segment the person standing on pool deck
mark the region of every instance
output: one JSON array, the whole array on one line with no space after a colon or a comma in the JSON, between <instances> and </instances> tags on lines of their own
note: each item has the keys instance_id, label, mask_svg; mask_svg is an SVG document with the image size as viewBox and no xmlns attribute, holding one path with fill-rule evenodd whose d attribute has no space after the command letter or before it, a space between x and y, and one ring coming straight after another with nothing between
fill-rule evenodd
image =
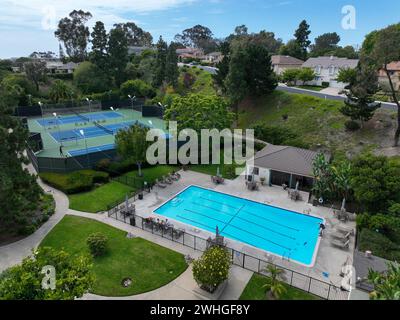
<instances>
[{"instance_id":1,"label":"person standing on pool deck","mask_svg":"<svg viewBox=\"0 0 400 320\"><path fill-rule=\"evenodd\" d=\"M63 151L63 147L61 144L59 149L60 153L60 157L61 155L63 158L64 154Z\"/></svg>"}]
</instances>

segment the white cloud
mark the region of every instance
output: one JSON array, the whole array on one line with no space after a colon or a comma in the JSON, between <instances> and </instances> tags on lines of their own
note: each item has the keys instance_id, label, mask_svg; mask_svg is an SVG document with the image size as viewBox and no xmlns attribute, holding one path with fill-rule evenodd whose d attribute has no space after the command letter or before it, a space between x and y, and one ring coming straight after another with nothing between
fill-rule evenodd
<instances>
[{"instance_id":1,"label":"white cloud","mask_svg":"<svg viewBox=\"0 0 400 320\"><path fill-rule=\"evenodd\" d=\"M192 3L198 0L87 0L85 1L79 0L0 0L1 9L0 14L0 28L21 28L25 27L34 28L42 28L42 19L45 19L44 10L47 8L53 8L56 15L55 19L57 20L68 15L73 9L81 9L92 13L94 21L101 20L109 27L116 23L126 21L128 16L133 14L140 15L155 11L160 11Z\"/></svg>"}]
</instances>

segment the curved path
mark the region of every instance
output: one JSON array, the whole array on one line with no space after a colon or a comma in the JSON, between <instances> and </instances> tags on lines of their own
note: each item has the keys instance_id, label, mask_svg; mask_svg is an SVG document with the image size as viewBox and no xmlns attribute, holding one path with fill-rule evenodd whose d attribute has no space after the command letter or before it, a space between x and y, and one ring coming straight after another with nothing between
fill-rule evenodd
<instances>
[{"instance_id":1,"label":"curved path","mask_svg":"<svg viewBox=\"0 0 400 320\"><path fill-rule=\"evenodd\" d=\"M76 211L69 209L69 199L65 194L45 184L38 177L38 183L45 192L53 195L56 205L55 214L33 234L19 241L0 247L0 273L11 266L18 264L25 258L31 255L33 249L37 248L41 242L46 236L61 220L66 215L72 215L87 218L101 222L127 232L133 233L137 236L183 254L198 258L200 253L188 248L151 234L140 229L135 228L111 218L106 214L95 214ZM192 292L197 286L193 278L191 266L186 271L173 281L166 285L153 291L137 295L124 297L105 297L93 294L87 294L83 296L82 300L197 300L205 298ZM226 300L235 300L239 298L245 286L252 276L252 272L247 271L233 265L231 272L231 276L227 287L221 299ZM37 173L31 164L27 168L32 173Z\"/></svg>"},{"instance_id":2,"label":"curved path","mask_svg":"<svg viewBox=\"0 0 400 320\"><path fill-rule=\"evenodd\" d=\"M38 179L38 183L45 192L53 195L56 205L55 214L37 230L31 235L19 241L0 247L0 272L12 266L20 263L25 258L31 254L33 249L37 247L45 237L54 227L67 213L69 206L69 199L65 194L43 183L39 177ZM27 168L32 173L36 173L31 163Z\"/></svg>"}]
</instances>

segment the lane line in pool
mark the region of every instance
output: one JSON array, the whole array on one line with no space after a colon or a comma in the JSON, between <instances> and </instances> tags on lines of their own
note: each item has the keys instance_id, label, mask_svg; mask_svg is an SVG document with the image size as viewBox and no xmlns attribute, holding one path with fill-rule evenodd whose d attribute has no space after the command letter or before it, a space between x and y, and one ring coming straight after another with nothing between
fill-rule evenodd
<instances>
[{"instance_id":1,"label":"lane line in pool","mask_svg":"<svg viewBox=\"0 0 400 320\"><path fill-rule=\"evenodd\" d=\"M242 206L232 218L225 226L222 230L221 232L223 232L228 225L230 225L231 222L236 218L239 213L245 206L245 204L243 205Z\"/></svg>"},{"instance_id":2,"label":"lane line in pool","mask_svg":"<svg viewBox=\"0 0 400 320\"><path fill-rule=\"evenodd\" d=\"M206 230L209 230L210 226L194 220L184 217L180 215L178 215L176 216L182 219L198 225L200 225L206 228Z\"/></svg>"},{"instance_id":3,"label":"lane line in pool","mask_svg":"<svg viewBox=\"0 0 400 320\"><path fill-rule=\"evenodd\" d=\"M300 230L295 228L291 227L288 226L274 221L264 217L258 215L254 213L252 213L248 211L243 210L243 212L248 214L251 215L252 215L261 219L264 220L268 221L272 223L289 229L295 231L300 232Z\"/></svg>"},{"instance_id":4,"label":"lane line in pool","mask_svg":"<svg viewBox=\"0 0 400 320\"><path fill-rule=\"evenodd\" d=\"M247 222L251 224L256 225L256 226L269 231L273 233L277 234L283 237L285 237L292 240L296 240L296 238L290 236L283 233L278 232L271 229L255 223L249 220L239 217L236 218ZM236 226L231 225L234 227Z\"/></svg>"},{"instance_id":5,"label":"lane line in pool","mask_svg":"<svg viewBox=\"0 0 400 320\"><path fill-rule=\"evenodd\" d=\"M225 203L216 201L214 200L209 199L204 197L200 197L200 199L202 199L212 202L217 203L224 206L230 207L236 210L238 210L238 208L234 206L229 205Z\"/></svg>"},{"instance_id":6,"label":"lane line in pool","mask_svg":"<svg viewBox=\"0 0 400 320\"><path fill-rule=\"evenodd\" d=\"M219 213L221 213L231 216L235 216L231 214L215 208L201 204L197 203L193 201L191 201L191 203L196 205L202 207L213 210Z\"/></svg>"},{"instance_id":7,"label":"lane line in pool","mask_svg":"<svg viewBox=\"0 0 400 320\"><path fill-rule=\"evenodd\" d=\"M202 213L198 213L198 212L187 209L184 209L185 211L193 213L198 215L203 216L212 220L214 220L224 224L225 224L227 223L221 220L216 219L207 215Z\"/></svg>"},{"instance_id":8,"label":"lane line in pool","mask_svg":"<svg viewBox=\"0 0 400 320\"><path fill-rule=\"evenodd\" d=\"M257 237L273 244L280 247L290 251L292 251L292 248L289 248L272 241L267 239L263 237L252 233L240 228L233 226L232 227L237 229L241 231L249 234L253 236ZM226 232L222 232L227 235L229 236L227 237L235 237ZM239 240L245 242L247 241L241 240Z\"/></svg>"}]
</instances>

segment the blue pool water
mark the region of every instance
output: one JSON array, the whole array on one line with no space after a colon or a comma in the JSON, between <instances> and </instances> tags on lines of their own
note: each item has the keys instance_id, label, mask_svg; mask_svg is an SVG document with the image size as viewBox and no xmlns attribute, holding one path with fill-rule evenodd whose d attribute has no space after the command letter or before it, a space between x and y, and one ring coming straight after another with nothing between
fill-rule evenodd
<instances>
[{"instance_id":1,"label":"blue pool water","mask_svg":"<svg viewBox=\"0 0 400 320\"><path fill-rule=\"evenodd\" d=\"M313 265L313 259L319 237L320 225L323 221L322 219L306 215L232 196L194 186L191 186L156 210L156 214L214 233L217 225L222 236L251 245L279 256L287 258L308 266Z\"/></svg>"},{"instance_id":2,"label":"blue pool water","mask_svg":"<svg viewBox=\"0 0 400 320\"><path fill-rule=\"evenodd\" d=\"M62 125L69 124L78 123L82 123L83 119L76 115L72 116L58 116L57 120L55 117L47 118L37 120L38 123L42 126ZM123 116L119 113L113 111L110 111L106 112L101 112L93 114L81 114L85 117L91 121L97 121L111 119L122 118Z\"/></svg>"}]
</instances>

